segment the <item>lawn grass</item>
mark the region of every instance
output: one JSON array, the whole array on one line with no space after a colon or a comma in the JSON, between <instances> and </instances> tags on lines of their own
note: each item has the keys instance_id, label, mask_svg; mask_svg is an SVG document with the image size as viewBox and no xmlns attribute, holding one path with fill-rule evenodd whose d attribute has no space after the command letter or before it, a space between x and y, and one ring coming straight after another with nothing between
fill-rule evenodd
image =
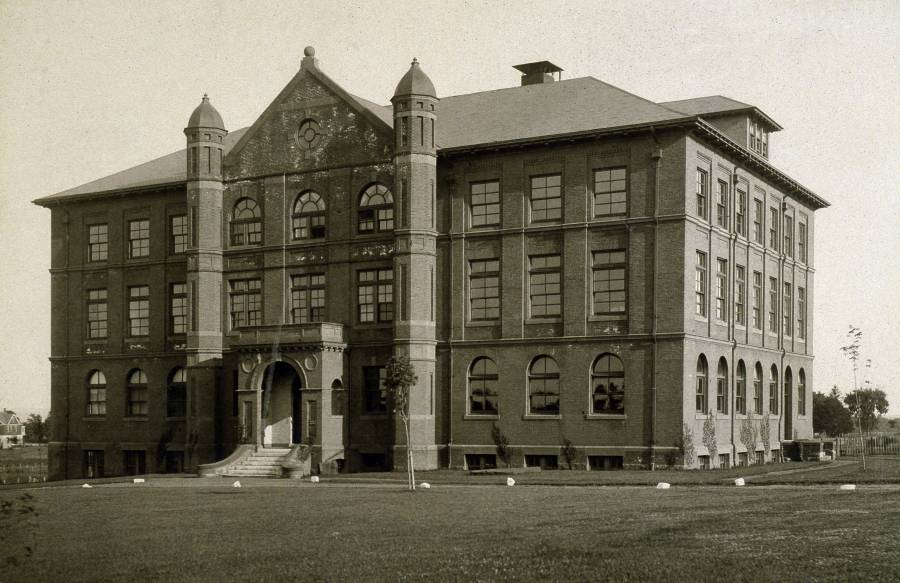
<instances>
[{"instance_id":1,"label":"lawn grass","mask_svg":"<svg viewBox=\"0 0 900 583\"><path fill-rule=\"evenodd\" d=\"M100 484L91 489L64 487L29 490L40 514L32 525L37 550L20 571L0 570L0 581L409 581L551 581L590 580L639 581L791 581L890 581L900 576L900 487L870 486L846 493L834 487L783 486L754 488L679 486L664 491L647 487L471 486L438 485L412 494L393 484L312 483L245 479L243 489L232 488L230 479L158 479L142 484ZM22 495L22 490L0 492L0 500Z\"/></svg>"}]
</instances>

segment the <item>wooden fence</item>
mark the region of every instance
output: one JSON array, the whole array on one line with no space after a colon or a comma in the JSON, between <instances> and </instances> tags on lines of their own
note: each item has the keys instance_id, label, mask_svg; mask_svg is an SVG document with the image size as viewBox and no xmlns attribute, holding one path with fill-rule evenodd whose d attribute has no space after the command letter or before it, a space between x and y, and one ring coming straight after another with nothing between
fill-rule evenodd
<instances>
[{"instance_id":1,"label":"wooden fence","mask_svg":"<svg viewBox=\"0 0 900 583\"><path fill-rule=\"evenodd\" d=\"M867 454L887 454L900 455L900 434L892 433L871 433L863 436L855 435L844 435L837 438L839 453L842 456L857 456L864 452Z\"/></svg>"},{"instance_id":2,"label":"wooden fence","mask_svg":"<svg viewBox=\"0 0 900 583\"><path fill-rule=\"evenodd\" d=\"M0 463L0 485L13 484L21 484L47 481L47 466L46 462L20 462L16 463Z\"/></svg>"}]
</instances>

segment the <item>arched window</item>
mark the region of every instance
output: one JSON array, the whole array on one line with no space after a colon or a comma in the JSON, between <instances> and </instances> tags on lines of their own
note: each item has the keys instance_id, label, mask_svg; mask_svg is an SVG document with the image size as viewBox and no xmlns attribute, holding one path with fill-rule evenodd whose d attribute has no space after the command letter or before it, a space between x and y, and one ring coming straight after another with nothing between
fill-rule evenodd
<instances>
[{"instance_id":1,"label":"arched window","mask_svg":"<svg viewBox=\"0 0 900 583\"><path fill-rule=\"evenodd\" d=\"M485 357L479 357L474 360L470 367L468 376L469 398L469 413L473 415L498 415L498 397L497 392L498 374L496 365L492 359Z\"/></svg>"},{"instance_id":2,"label":"arched window","mask_svg":"<svg viewBox=\"0 0 900 583\"><path fill-rule=\"evenodd\" d=\"M610 354L603 354L595 360L592 370L592 414L625 414L624 399L624 369L622 361L617 356Z\"/></svg>"},{"instance_id":3,"label":"arched window","mask_svg":"<svg viewBox=\"0 0 900 583\"><path fill-rule=\"evenodd\" d=\"M774 414L778 413L778 368L773 364L770 369L769 388L769 413Z\"/></svg>"},{"instance_id":4,"label":"arched window","mask_svg":"<svg viewBox=\"0 0 900 583\"><path fill-rule=\"evenodd\" d=\"M148 411L148 399L147 378L145 373L140 369L134 369L129 374L127 384L127 401L126 416L146 416Z\"/></svg>"},{"instance_id":5,"label":"arched window","mask_svg":"<svg viewBox=\"0 0 900 583\"><path fill-rule=\"evenodd\" d=\"M393 198L391 192L383 185L375 183L365 189L360 199L358 218L358 233L370 233L390 231L394 229L394 221Z\"/></svg>"},{"instance_id":6,"label":"arched window","mask_svg":"<svg viewBox=\"0 0 900 583\"><path fill-rule=\"evenodd\" d=\"M728 367L727 362L723 356L719 360L717 370L717 393L716 397L717 405L717 412L722 413L728 413Z\"/></svg>"},{"instance_id":7,"label":"arched window","mask_svg":"<svg viewBox=\"0 0 900 583\"><path fill-rule=\"evenodd\" d=\"M86 416L104 416L106 413L106 379L104 374L98 370L92 370L88 377L87 387Z\"/></svg>"},{"instance_id":8,"label":"arched window","mask_svg":"<svg viewBox=\"0 0 900 583\"><path fill-rule=\"evenodd\" d=\"M798 386L797 390L798 406L798 415L806 415L806 384L805 371L801 368L798 375Z\"/></svg>"},{"instance_id":9,"label":"arched window","mask_svg":"<svg viewBox=\"0 0 900 583\"><path fill-rule=\"evenodd\" d=\"M255 201L249 198L241 198L235 205L230 226L231 242L231 246L258 245L262 243L262 228L261 215L259 207Z\"/></svg>"},{"instance_id":10,"label":"arched window","mask_svg":"<svg viewBox=\"0 0 900 583\"><path fill-rule=\"evenodd\" d=\"M325 203L319 194L313 191L306 191L298 196L294 204L292 216L292 240L317 239L324 238L326 234L325 217Z\"/></svg>"},{"instance_id":11,"label":"arched window","mask_svg":"<svg viewBox=\"0 0 900 583\"><path fill-rule=\"evenodd\" d=\"M186 372L184 368L179 367L174 369L170 375L166 395L166 417L178 418L186 416Z\"/></svg>"},{"instance_id":12,"label":"arched window","mask_svg":"<svg viewBox=\"0 0 900 583\"><path fill-rule=\"evenodd\" d=\"M528 376L529 414L540 415L559 415L559 370L556 361L548 356L539 356L533 360L529 368Z\"/></svg>"},{"instance_id":13,"label":"arched window","mask_svg":"<svg viewBox=\"0 0 900 583\"><path fill-rule=\"evenodd\" d=\"M741 414L746 414L746 369L743 360L739 360L736 373L735 402L735 412Z\"/></svg>"},{"instance_id":14,"label":"arched window","mask_svg":"<svg viewBox=\"0 0 900 583\"><path fill-rule=\"evenodd\" d=\"M792 411L792 401L793 397L792 390L792 383L793 381L791 367L786 367L784 374L784 385L783 389L784 393L784 406L783 410L785 415L789 415Z\"/></svg>"},{"instance_id":15,"label":"arched window","mask_svg":"<svg viewBox=\"0 0 900 583\"><path fill-rule=\"evenodd\" d=\"M708 366L707 361L704 355L700 354L698 358L696 369L696 388L695 392L696 398L696 411L704 414L708 412Z\"/></svg>"},{"instance_id":16,"label":"arched window","mask_svg":"<svg viewBox=\"0 0 900 583\"><path fill-rule=\"evenodd\" d=\"M753 384L753 393L754 397L753 412L761 415L763 411L763 373L761 364L757 362L754 369Z\"/></svg>"}]
</instances>

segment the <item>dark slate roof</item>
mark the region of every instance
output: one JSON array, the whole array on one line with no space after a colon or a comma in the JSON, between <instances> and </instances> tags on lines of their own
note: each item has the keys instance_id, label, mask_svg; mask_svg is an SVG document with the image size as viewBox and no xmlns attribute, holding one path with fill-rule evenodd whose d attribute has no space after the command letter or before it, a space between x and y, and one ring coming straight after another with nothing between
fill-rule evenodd
<instances>
[{"instance_id":1,"label":"dark slate roof","mask_svg":"<svg viewBox=\"0 0 900 583\"><path fill-rule=\"evenodd\" d=\"M414 59L410 68L397 84L393 97L415 95L432 96L436 96L436 92L433 83L424 71L420 67L417 60Z\"/></svg>"},{"instance_id":2,"label":"dark slate roof","mask_svg":"<svg viewBox=\"0 0 900 583\"><path fill-rule=\"evenodd\" d=\"M754 106L720 95L665 102L661 102L660 105L683 114L709 117L745 111L754 111L765 119L775 131L783 129L779 124L763 112Z\"/></svg>"},{"instance_id":3,"label":"dark slate roof","mask_svg":"<svg viewBox=\"0 0 900 583\"><path fill-rule=\"evenodd\" d=\"M437 106L439 123L438 146L441 152L448 153L469 148L497 146L570 135L692 120L696 116L710 116L746 110L760 111L752 106L721 96L657 103L645 99L591 77L583 77L551 83L536 84L441 98ZM36 200L37 204L49 204L62 198L143 189L150 187L183 184L186 179L186 150L182 150L74 188ZM389 127L393 127L392 105L382 105L354 96L348 96ZM225 154L234 147L249 128L243 128L229 133L225 139Z\"/></svg>"},{"instance_id":4,"label":"dark slate roof","mask_svg":"<svg viewBox=\"0 0 900 583\"><path fill-rule=\"evenodd\" d=\"M439 148L447 149L530 140L541 137L656 123L688 117L591 77L583 77L551 83L538 84L442 98L437 107L439 126L437 133Z\"/></svg>"},{"instance_id":5,"label":"dark slate roof","mask_svg":"<svg viewBox=\"0 0 900 583\"><path fill-rule=\"evenodd\" d=\"M220 114L211 104L207 95L204 95L201 102L194 111L190 117L186 127L191 128L203 128L226 129Z\"/></svg>"}]
</instances>

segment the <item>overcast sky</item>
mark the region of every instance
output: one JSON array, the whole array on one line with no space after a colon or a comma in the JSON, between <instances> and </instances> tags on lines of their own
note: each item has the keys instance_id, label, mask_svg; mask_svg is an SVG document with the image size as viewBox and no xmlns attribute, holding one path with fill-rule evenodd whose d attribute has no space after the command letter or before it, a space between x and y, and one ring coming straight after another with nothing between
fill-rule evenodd
<instances>
[{"instance_id":1,"label":"overcast sky","mask_svg":"<svg viewBox=\"0 0 900 583\"><path fill-rule=\"evenodd\" d=\"M771 136L771 162L833 204L815 215L814 390L852 386L851 369L839 350L849 324L863 328L863 359L871 359L870 382L885 387L895 415L900 413L900 86L898 59L900 2L544 2L277 2L65 2L0 0L0 404L21 413L48 411L50 402L49 332L50 328L49 211L29 202L184 148L183 127L203 93L207 92L231 131L251 124L298 70L305 45L315 46L322 70L350 92L385 105L415 55L442 96L516 86L520 79L512 64L547 59L565 69L564 78L593 76L656 102L719 94L758 106L786 129Z\"/></svg>"}]
</instances>

